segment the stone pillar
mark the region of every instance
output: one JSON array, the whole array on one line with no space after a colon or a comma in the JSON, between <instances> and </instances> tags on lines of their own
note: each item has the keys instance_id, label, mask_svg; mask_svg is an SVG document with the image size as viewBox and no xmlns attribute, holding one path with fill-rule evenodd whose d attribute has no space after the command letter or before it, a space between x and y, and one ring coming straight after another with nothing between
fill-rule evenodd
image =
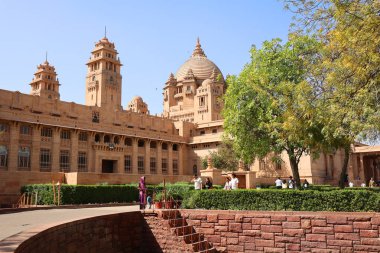
<instances>
[{"instance_id":1,"label":"stone pillar","mask_svg":"<svg viewBox=\"0 0 380 253\"><path fill-rule=\"evenodd\" d=\"M173 175L173 143L168 143L168 173L169 175Z\"/></svg>"},{"instance_id":2,"label":"stone pillar","mask_svg":"<svg viewBox=\"0 0 380 253\"><path fill-rule=\"evenodd\" d=\"M78 130L74 130L70 132L71 136L71 141L70 160L71 160L70 167L70 172L78 172L78 134L79 134Z\"/></svg>"},{"instance_id":3,"label":"stone pillar","mask_svg":"<svg viewBox=\"0 0 380 253\"><path fill-rule=\"evenodd\" d=\"M56 127L54 128L53 129L53 134L52 141L53 143L51 153L52 157L51 170L52 172L56 172L60 171L60 166L59 162L60 154L60 135L61 129L57 127Z\"/></svg>"},{"instance_id":4,"label":"stone pillar","mask_svg":"<svg viewBox=\"0 0 380 253\"><path fill-rule=\"evenodd\" d=\"M95 141L95 134L94 132L90 132L89 134L88 132L87 147L87 171L91 172L100 173L99 168L95 167L95 152L92 146Z\"/></svg>"},{"instance_id":5,"label":"stone pillar","mask_svg":"<svg viewBox=\"0 0 380 253\"><path fill-rule=\"evenodd\" d=\"M157 174L161 174L162 176L162 141L157 141L157 147L156 151L157 151L156 157L157 161L156 162L156 166Z\"/></svg>"},{"instance_id":6,"label":"stone pillar","mask_svg":"<svg viewBox=\"0 0 380 253\"><path fill-rule=\"evenodd\" d=\"M8 171L16 171L18 167L18 159L19 139L19 126L18 122L12 122L10 125L10 133L9 138L10 136L10 142L8 154Z\"/></svg>"},{"instance_id":7,"label":"stone pillar","mask_svg":"<svg viewBox=\"0 0 380 253\"><path fill-rule=\"evenodd\" d=\"M138 138L133 138L132 141L132 174L138 174Z\"/></svg>"},{"instance_id":8,"label":"stone pillar","mask_svg":"<svg viewBox=\"0 0 380 253\"><path fill-rule=\"evenodd\" d=\"M364 169L364 157L362 153L360 153L360 161L359 172L359 176L361 180L361 181L365 180Z\"/></svg>"},{"instance_id":9,"label":"stone pillar","mask_svg":"<svg viewBox=\"0 0 380 253\"><path fill-rule=\"evenodd\" d=\"M184 175L184 155L185 145L183 144L178 144L179 151L177 152L179 152L178 159L178 171L179 175Z\"/></svg>"},{"instance_id":10,"label":"stone pillar","mask_svg":"<svg viewBox=\"0 0 380 253\"><path fill-rule=\"evenodd\" d=\"M31 157L31 171L38 172L36 171L40 171L40 159L41 139L41 127L38 125L34 125L32 131L32 138Z\"/></svg>"},{"instance_id":11,"label":"stone pillar","mask_svg":"<svg viewBox=\"0 0 380 253\"><path fill-rule=\"evenodd\" d=\"M151 140L146 140L145 143L145 157L144 161L145 160L144 164L145 168L145 174L151 174L150 169L150 144Z\"/></svg>"}]
</instances>

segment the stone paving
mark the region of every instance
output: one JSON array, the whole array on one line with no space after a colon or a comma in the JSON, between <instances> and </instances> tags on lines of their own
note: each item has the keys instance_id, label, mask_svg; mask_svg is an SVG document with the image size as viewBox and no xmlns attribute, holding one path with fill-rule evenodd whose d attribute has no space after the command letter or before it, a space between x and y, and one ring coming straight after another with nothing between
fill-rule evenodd
<instances>
[{"instance_id":1,"label":"stone paving","mask_svg":"<svg viewBox=\"0 0 380 253\"><path fill-rule=\"evenodd\" d=\"M125 212L138 211L140 206L136 205L132 205L130 206L99 207L87 208L74 208L72 209L68 208L58 209L36 210L4 214L0 214L0 242L6 238L24 231L54 223L67 222L80 219L97 216L112 214Z\"/></svg>"}]
</instances>

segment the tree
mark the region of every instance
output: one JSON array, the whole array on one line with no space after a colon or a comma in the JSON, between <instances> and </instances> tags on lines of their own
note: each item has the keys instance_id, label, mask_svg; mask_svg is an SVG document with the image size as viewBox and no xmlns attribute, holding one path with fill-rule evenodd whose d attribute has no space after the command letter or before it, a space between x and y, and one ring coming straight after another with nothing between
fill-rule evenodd
<instances>
[{"instance_id":1,"label":"tree","mask_svg":"<svg viewBox=\"0 0 380 253\"><path fill-rule=\"evenodd\" d=\"M212 152L208 155L211 156L212 163L215 168L224 170L229 171L234 171L238 168L239 158L235 152L233 151L232 144L231 140L225 139L224 139L216 152ZM207 156L202 159L202 165L204 169L207 169L208 158Z\"/></svg>"},{"instance_id":2,"label":"tree","mask_svg":"<svg viewBox=\"0 0 380 253\"><path fill-rule=\"evenodd\" d=\"M360 137L365 138L375 138L378 134L380 127L380 53L380 2L371 0L308 0L298 1L288 0L289 7L296 13L298 32L308 33L312 32L318 36L320 40L324 44L322 58L319 64L315 64L313 70L320 72L316 77L319 83L321 93L319 99L319 119L324 125L322 132L324 137L323 146L335 149L343 148L345 155L339 183L340 187L344 187L344 181L347 171L351 144Z\"/></svg>"},{"instance_id":3,"label":"tree","mask_svg":"<svg viewBox=\"0 0 380 253\"><path fill-rule=\"evenodd\" d=\"M262 158L271 152L280 153L285 150L288 154L291 168L296 184L300 185L298 166L301 156L306 153L310 152L315 140L320 134L320 126L314 122L314 91L307 81L310 67L318 57L320 45L314 39L304 36L290 36L289 42L282 44L280 38L264 42L262 48L258 50L254 45L251 50L251 62L247 64L238 76L231 76L227 79L228 87L224 100L224 126L226 134L233 139L233 147L235 151L246 163L250 163L256 158Z\"/></svg>"}]
</instances>

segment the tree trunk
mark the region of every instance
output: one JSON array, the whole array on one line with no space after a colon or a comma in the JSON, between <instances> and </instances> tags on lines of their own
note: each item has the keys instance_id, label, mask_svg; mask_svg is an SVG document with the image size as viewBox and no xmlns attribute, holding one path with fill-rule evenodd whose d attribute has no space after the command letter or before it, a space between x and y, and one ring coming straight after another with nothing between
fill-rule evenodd
<instances>
[{"instance_id":1,"label":"tree trunk","mask_svg":"<svg viewBox=\"0 0 380 253\"><path fill-rule=\"evenodd\" d=\"M294 150L290 148L288 152L289 160L290 160L290 164L294 180L295 180L297 188L299 188L301 187L301 183L299 174L298 163L296 158L294 154Z\"/></svg>"},{"instance_id":2,"label":"tree trunk","mask_svg":"<svg viewBox=\"0 0 380 253\"><path fill-rule=\"evenodd\" d=\"M345 180L346 178L348 165L350 153L350 145L348 145L344 147L344 160L343 165L340 176L339 183L339 187L343 189L345 186Z\"/></svg>"}]
</instances>

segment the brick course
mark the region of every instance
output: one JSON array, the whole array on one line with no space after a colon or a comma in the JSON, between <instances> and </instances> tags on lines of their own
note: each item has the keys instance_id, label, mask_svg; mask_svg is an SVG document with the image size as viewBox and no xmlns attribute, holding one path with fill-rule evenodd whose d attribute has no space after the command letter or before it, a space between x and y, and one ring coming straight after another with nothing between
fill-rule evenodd
<instances>
[{"instance_id":1,"label":"brick course","mask_svg":"<svg viewBox=\"0 0 380 253\"><path fill-rule=\"evenodd\" d=\"M332 253L339 252L380 252L380 213L342 213L320 212L269 212L247 211L187 210L180 210L181 214L191 219L191 217L202 217L202 219L192 220L190 222L195 225L195 229L199 231L206 227L205 223L211 223L215 224L215 228L205 233L205 238L213 242L214 246L221 251L232 252L312 252L321 253L328 252Z\"/></svg>"}]
</instances>

